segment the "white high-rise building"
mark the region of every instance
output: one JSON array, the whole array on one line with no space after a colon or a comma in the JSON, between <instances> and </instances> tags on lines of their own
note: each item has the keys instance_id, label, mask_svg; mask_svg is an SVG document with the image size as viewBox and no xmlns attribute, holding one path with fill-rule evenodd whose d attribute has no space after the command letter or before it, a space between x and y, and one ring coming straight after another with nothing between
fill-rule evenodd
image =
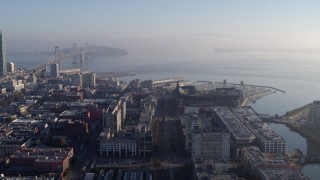
<instances>
[{"instance_id":1,"label":"white high-rise building","mask_svg":"<svg viewBox=\"0 0 320 180\"><path fill-rule=\"evenodd\" d=\"M15 71L15 66L13 62L11 62L7 64L7 72L12 73Z\"/></svg>"}]
</instances>

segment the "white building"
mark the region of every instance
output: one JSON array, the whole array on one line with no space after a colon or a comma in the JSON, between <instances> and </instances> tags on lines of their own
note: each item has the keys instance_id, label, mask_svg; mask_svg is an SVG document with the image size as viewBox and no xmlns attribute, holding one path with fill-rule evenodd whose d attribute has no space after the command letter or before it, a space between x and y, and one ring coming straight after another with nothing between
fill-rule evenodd
<instances>
[{"instance_id":1,"label":"white building","mask_svg":"<svg viewBox=\"0 0 320 180\"><path fill-rule=\"evenodd\" d=\"M110 108L105 111L103 115L103 129L110 128L117 131L123 130L122 129L124 121L124 117L122 117L126 115L126 110L125 103L122 102L122 100L117 100L119 101L115 101L110 107Z\"/></svg>"},{"instance_id":2,"label":"white building","mask_svg":"<svg viewBox=\"0 0 320 180\"><path fill-rule=\"evenodd\" d=\"M202 128L201 127L202 123L202 119L197 116L199 115L192 114L190 115L180 117L181 122L184 127L183 131L185 138L185 148L188 153L191 153L192 143L192 134L194 130Z\"/></svg>"},{"instance_id":3,"label":"white building","mask_svg":"<svg viewBox=\"0 0 320 180\"><path fill-rule=\"evenodd\" d=\"M24 84L23 84L22 80L17 80L19 81L15 80L10 80L8 81L4 83L3 82L3 87L7 89L9 91L19 91L24 88Z\"/></svg>"},{"instance_id":4,"label":"white building","mask_svg":"<svg viewBox=\"0 0 320 180\"><path fill-rule=\"evenodd\" d=\"M134 157L138 156L137 150L137 146L135 137L130 136L126 135L124 131L120 132L119 132L117 136L113 136L113 133L109 130L111 129L107 129L103 132L102 132L99 138L100 149L100 156L115 157Z\"/></svg>"},{"instance_id":5,"label":"white building","mask_svg":"<svg viewBox=\"0 0 320 180\"><path fill-rule=\"evenodd\" d=\"M248 107L249 108L244 108L234 109L233 111L234 115L240 118L244 124L246 126L251 130L256 137L256 143L262 152L267 153L281 154L285 154L286 150L286 143L285 139L276 132L270 128L267 124L262 121L252 109Z\"/></svg>"},{"instance_id":6,"label":"white building","mask_svg":"<svg viewBox=\"0 0 320 180\"><path fill-rule=\"evenodd\" d=\"M9 62L7 65L7 72L9 73L13 73L15 70L15 64L13 62Z\"/></svg>"},{"instance_id":7,"label":"white building","mask_svg":"<svg viewBox=\"0 0 320 180\"><path fill-rule=\"evenodd\" d=\"M200 129L202 130L195 130L192 134L192 145L191 154L192 158L197 158L212 159L228 161L230 157L230 133L226 132L225 131L216 129L217 130L206 130Z\"/></svg>"}]
</instances>

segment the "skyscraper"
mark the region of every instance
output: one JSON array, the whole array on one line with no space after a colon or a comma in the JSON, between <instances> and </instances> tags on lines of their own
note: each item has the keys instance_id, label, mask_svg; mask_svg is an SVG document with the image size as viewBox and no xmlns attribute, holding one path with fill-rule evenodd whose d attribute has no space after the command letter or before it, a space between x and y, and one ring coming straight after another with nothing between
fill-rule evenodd
<instances>
[{"instance_id":1,"label":"skyscraper","mask_svg":"<svg viewBox=\"0 0 320 180\"><path fill-rule=\"evenodd\" d=\"M82 78L83 84L82 82L83 87L85 87L94 88L96 84L96 80L95 73L91 73L93 72L89 73L82 74Z\"/></svg>"},{"instance_id":2,"label":"skyscraper","mask_svg":"<svg viewBox=\"0 0 320 180\"><path fill-rule=\"evenodd\" d=\"M7 70L6 55L6 45L3 33L0 30L0 76L4 76L6 74Z\"/></svg>"},{"instance_id":3,"label":"skyscraper","mask_svg":"<svg viewBox=\"0 0 320 180\"><path fill-rule=\"evenodd\" d=\"M59 64L50 64L50 77L55 78L59 77Z\"/></svg>"},{"instance_id":4,"label":"skyscraper","mask_svg":"<svg viewBox=\"0 0 320 180\"><path fill-rule=\"evenodd\" d=\"M310 105L309 118L309 122L311 125L313 127L318 130L320 129L320 101L315 101Z\"/></svg>"},{"instance_id":5,"label":"skyscraper","mask_svg":"<svg viewBox=\"0 0 320 180\"><path fill-rule=\"evenodd\" d=\"M11 62L7 64L7 72L12 73L15 71L15 66L13 62Z\"/></svg>"},{"instance_id":6,"label":"skyscraper","mask_svg":"<svg viewBox=\"0 0 320 180\"><path fill-rule=\"evenodd\" d=\"M74 86L82 86L82 74L73 74L71 77L71 85Z\"/></svg>"}]
</instances>

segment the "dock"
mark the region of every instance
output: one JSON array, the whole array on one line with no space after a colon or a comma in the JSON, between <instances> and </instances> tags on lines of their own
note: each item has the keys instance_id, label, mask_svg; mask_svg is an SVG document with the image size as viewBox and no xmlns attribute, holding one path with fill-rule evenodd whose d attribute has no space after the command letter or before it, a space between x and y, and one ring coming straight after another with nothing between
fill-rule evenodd
<instances>
[{"instance_id":1,"label":"dock","mask_svg":"<svg viewBox=\"0 0 320 180\"><path fill-rule=\"evenodd\" d=\"M111 72L106 72L102 73L98 73L96 74L97 78L105 79L108 78L125 77L128 76L134 76L137 74L127 73Z\"/></svg>"},{"instance_id":2,"label":"dock","mask_svg":"<svg viewBox=\"0 0 320 180\"><path fill-rule=\"evenodd\" d=\"M245 84L241 83L242 84L233 83L219 82L215 82L213 83L222 84L226 84L230 85L243 86L256 87L267 88L272 89L276 91L283 92L281 93L286 93L286 91L273 87L269 86L254 85Z\"/></svg>"}]
</instances>

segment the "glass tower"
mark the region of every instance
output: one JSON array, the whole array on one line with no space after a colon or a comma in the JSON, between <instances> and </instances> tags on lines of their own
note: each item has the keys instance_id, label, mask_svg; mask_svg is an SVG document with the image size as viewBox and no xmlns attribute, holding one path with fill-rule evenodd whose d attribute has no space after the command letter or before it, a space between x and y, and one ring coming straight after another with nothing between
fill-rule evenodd
<instances>
[{"instance_id":1,"label":"glass tower","mask_svg":"<svg viewBox=\"0 0 320 180\"><path fill-rule=\"evenodd\" d=\"M6 74L7 70L6 55L6 46L4 36L2 32L0 30L0 76L4 76Z\"/></svg>"}]
</instances>

